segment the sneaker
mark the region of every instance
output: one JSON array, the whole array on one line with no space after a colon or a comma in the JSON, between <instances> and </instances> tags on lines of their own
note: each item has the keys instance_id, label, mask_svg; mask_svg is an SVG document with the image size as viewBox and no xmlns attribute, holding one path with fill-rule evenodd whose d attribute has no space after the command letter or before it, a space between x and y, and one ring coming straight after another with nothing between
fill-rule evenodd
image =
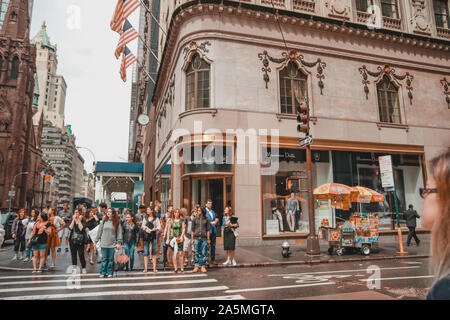
<instances>
[{"instance_id":1,"label":"sneaker","mask_svg":"<svg viewBox=\"0 0 450 320\"><path fill-rule=\"evenodd\" d=\"M102 278L105 278L105 275L102 274L98 277Z\"/></svg>"},{"instance_id":2,"label":"sneaker","mask_svg":"<svg viewBox=\"0 0 450 320\"><path fill-rule=\"evenodd\" d=\"M231 264L231 262L232 261L228 260L222 264L225 265Z\"/></svg>"},{"instance_id":3,"label":"sneaker","mask_svg":"<svg viewBox=\"0 0 450 320\"><path fill-rule=\"evenodd\" d=\"M27 262L31 260L29 258L25 258L23 261L23 262Z\"/></svg>"},{"instance_id":4,"label":"sneaker","mask_svg":"<svg viewBox=\"0 0 450 320\"><path fill-rule=\"evenodd\" d=\"M37 273L42 273L42 270L37 270Z\"/></svg>"},{"instance_id":5,"label":"sneaker","mask_svg":"<svg viewBox=\"0 0 450 320\"><path fill-rule=\"evenodd\" d=\"M60 253L61 252L61 248L58 248L57 251L57 253Z\"/></svg>"},{"instance_id":6,"label":"sneaker","mask_svg":"<svg viewBox=\"0 0 450 320\"><path fill-rule=\"evenodd\" d=\"M69 249L67 248L65 248L65 252L68 253L69 251Z\"/></svg>"},{"instance_id":7,"label":"sneaker","mask_svg":"<svg viewBox=\"0 0 450 320\"><path fill-rule=\"evenodd\" d=\"M203 266L202 265L201 272L203 273L207 273L207 269Z\"/></svg>"},{"instance_id":8,"label":"sneaker","mask_svg":"<svg viewBox=\"0 0 450 320\"><path fill-rule=\"evenodd\" d=\"M213 261L212 260L211 265L217 265L219 264L215 261Z\"/></svg>"},{"instance_id":9,"label":"sneaker","mask_svg":"<svg viewBox=\"0 0 450 320\"><path fill-rule=\"evenodd\" d=\"M107 278L112 278L113 276L109 274L108 276L107 274Z\"/></svg>"},{"instance_id":10,"label":"sneaker","mask_svg":"<svg viewBox=\"0 0 450 320\"><path fill-rule=\"evenodd\" d=\"M236 262L233 258L232 263L232 265L235 266L238 264Z\"/></svg>"},{"instance_id":11,"label":"sneaker","mask_svg":"<svg viewBox=\"0 0 450 320\"><path fill-rule=\"evenodd\" d=\"M416 245L419 246L421 241L419 240Z\"/></svg>"},{"instance_id":12,"label":"sneaker","mask_svg":"<svg viewBox=\"0 0 450 320\"><path fill-rule=\"evenodd\" d=\"M17 260L17 254L15 254L11 260L13 261Z\"/></svg>"},{"instance_id":13,"label":"sneaker","mask_svg":"<svg viewBox=\"0 0 450 320\"><path fill-rule=\"evenodd\" d=\"M23 254L24 253L20 252L18 254L17 260L22 260L23 258Z\"/></svg>"},{"instance_id":14,"label":"sneaker","mask_svg":"<svg viewBox=\"0 0 450 320\"><path fill-rule=\"evenodd\" d=\"M33 274L37 273L37 270L33 270L32 272Z\"/></svg>"},{"instance_id":15,"label":"sneaker","mask_svg":"<svg viewBox=\"0 0 450 320\"><path fill-rule=\"evenodd\" d=\"M87 272L85 268L83 268L82 271L83 274L87 274Z\"/></svg>"},{"instance_id":16,"label":"sneaker","mask_svg":"<svg viewBox=\"0 0 450 320\"><path fill-rule=\"evenodd\" d=\"M197 266L196 265L192 272L195 273L197 273L199 271L199 267Z\"/></svg>"}]
</instances>

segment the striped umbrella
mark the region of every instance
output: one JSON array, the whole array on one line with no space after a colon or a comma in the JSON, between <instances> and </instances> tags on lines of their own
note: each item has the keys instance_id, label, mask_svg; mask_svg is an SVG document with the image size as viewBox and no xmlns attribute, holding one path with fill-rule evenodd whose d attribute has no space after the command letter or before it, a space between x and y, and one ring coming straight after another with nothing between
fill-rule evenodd
<instances>
[{"instance_id":1,"label":"striped umbrella","mask_svg":"<svg viewBox=\"0 0 450 320\"><path fill-rule=\"evenodd\" d=\"M372 189L365 187L360 186L356 186L352 188L354 192L351 197L351 201L354 202L368 203L377 202L383 202L385 197L381 194Z\"/></svg>"},{"instance_id":2,"label":"striped umbrella","mask_svg":"<svg viewBox=\"0 0 450 320\"><path fill-rule=\"evenodd\" d=\"M354 193L355 193L359 192L346 185L337 183L328 183L317 187L314 189L313 194L317 199L329 199L333 198L338 195L347 196L349 196Z\"/></svg>"}]
</instances>

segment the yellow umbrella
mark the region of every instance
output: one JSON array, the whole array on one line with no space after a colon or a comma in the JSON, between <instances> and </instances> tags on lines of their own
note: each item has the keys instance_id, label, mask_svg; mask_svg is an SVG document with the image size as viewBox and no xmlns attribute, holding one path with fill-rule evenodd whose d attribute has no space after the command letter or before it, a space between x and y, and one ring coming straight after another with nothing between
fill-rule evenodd
<instances>
[{"instance_id":1,"label":"yellow umbrella","mask_svg":"<svg viewBox=\"0 0 450 320\"><path fill-rule=\"evenodd\" d=\"M338 195L348 196L354 193L357 193L358 191L353 189L350 187L346 185L337 183L328 183L317 187L314 189L313 194L317 199L329 199L333 198Z\"/></svg>"},{"instance_id":2,"label":"yellow umbrella","mask_svg":"<svg viewBox=\"0 0 450 320\"><path fill-rule=\"evenodd\" d=\"M371 203L374 202L383 202L385 197L381 194L372 189L365 187L360 186L356 186L352 188L354 192L351 197L351 202Z\"/></svg>"}]
</instances>

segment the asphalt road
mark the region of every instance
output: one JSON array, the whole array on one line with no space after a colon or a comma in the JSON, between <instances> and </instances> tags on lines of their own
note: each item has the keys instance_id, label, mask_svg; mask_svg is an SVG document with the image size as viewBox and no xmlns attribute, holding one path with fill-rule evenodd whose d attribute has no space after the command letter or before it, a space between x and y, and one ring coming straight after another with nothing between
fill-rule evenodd
<instances>
[{"instance_id":1,"label":"asphalt road","mask_svg":"<svg viewBox=\"0 0 450 320\"><path fill-rule=\"evenodd\" d=\"M203 299L251 299L272 300L295 299L371 300L402 299L424 299L427 291L431 286L433 280L429 268L428 259L408 259L404 260L389 260L358 263L344 263L320 264L309 266L296 266L249 268L222 268L211 270L206 274L193 274L190 270L183 275L174 275L170 271L144 274L138 271L129 273L119 272L115 278L100 279L97 273L91 272L86 275L71 275L58 270L45 272L39 275L33 274L29 271L0 271L0 299L27 299L86 299L93 300L116 299L132 300Z\"/></svg>"}]
</instances>

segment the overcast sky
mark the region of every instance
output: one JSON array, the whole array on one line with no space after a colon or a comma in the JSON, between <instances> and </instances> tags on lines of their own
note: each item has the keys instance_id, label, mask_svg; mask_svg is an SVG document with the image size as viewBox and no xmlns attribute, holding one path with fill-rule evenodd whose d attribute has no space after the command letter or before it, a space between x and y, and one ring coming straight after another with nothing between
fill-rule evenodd
<instances>
[{"instance_id":1,"label":"overcast sky","mask_svg":"<svg viewBox=\"0 0 450 320\"><path fill-rule=\"evenodd\" d=\"M75 135L77 145L89 148L94 152L97 161L128 161L128 141L131 89L132 67L127 70L127 83L123 83L119 75L120 63L113 55L120 35L110 30L109 25L117 0L34 0L30 38L34 37L39 31L44 20L46 21L48 34L52 44L57 44L58 66L57 73L65 78L67 85L67 93L65 109L65 124L70 124ZM84 157L86 170L91 171L93 158L88 151L80 149L80 153ZM130 17L130 21L138 31L139 9ZM129 47L133 53L137 56L137 39Z\"/></svg>"}]
</instances>

